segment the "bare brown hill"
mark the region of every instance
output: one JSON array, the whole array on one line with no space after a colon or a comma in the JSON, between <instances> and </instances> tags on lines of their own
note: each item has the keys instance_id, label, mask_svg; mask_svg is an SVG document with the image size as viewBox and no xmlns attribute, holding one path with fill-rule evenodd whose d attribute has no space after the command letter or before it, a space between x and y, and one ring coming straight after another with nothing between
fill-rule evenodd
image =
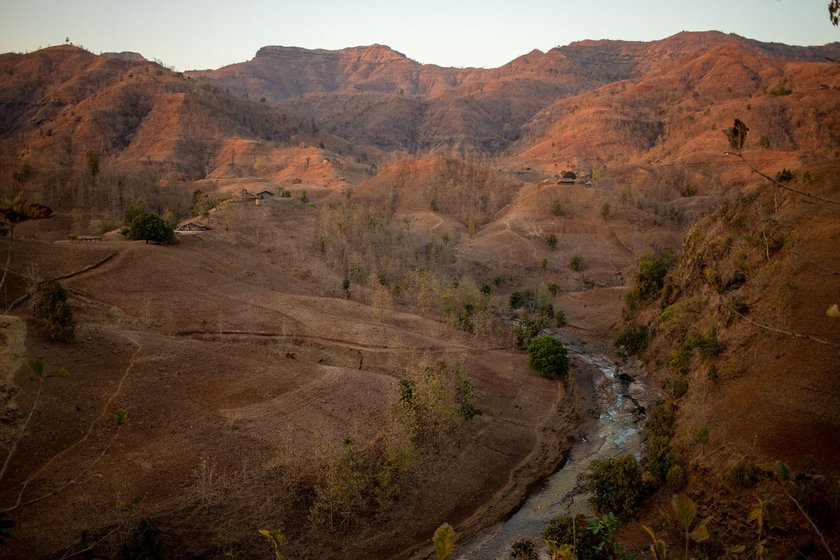
<instances>
[{"instance_id":1,"label":"bare brown hill","mask_svg":"<svg viewBox=\"0 0 840 560\"><path fill-rule=\"evenodd\" d=\"M788 63L824 63L840 53L840 44L806 48L764 43L718 32L682 33L656 42L584 41L542 52L535 50L497 69L455 69L417 63L382 45L329 51L282 47L265 47L250 61L215 70L190 73L245 97L266 100L294 112L311 115L320 129L357 144L413 152L442 149L496 154L507 148L514 154L530 147L544 132L546 126L561 126L576 134L572 144L587 145L572 154L579 157L613 159L644 152L657 144L671 145L658 138L664 130L662 99L705 94L699 112L756 91L765 91L798 74ZM576 120L568 116L589 105L600 107L607 103L606 111L582 111ZM614 87L606 84L617 84L623 93L631 85L630 95L616 97ZM612 138L607 146L599 146L600 138ZM698 129L694 127L685 133L692 138ZM561 137L552 142L569 143Z\"/></svg>"},{"instance_id":2,"label":"bare brown hill","mask_svg":"<svg viewBox=\"0 0 840 560\"><path fill-rule=\"evenodd\" d=\"M32 162L75 163L88 151L113 159L124 167L155 166L201 176L218 167L224 168L229 162L220 157L219 150L226 140L241 137L274 144L304 141L310 137L296 137L298 121L289 115L230 95L208 84L199 84L153 63L131 57L104 55L98 56L73 46L58 46L25 55L7 54L0 56L3 77L0 81L0 132L8 155Z\"/></svg>"}]
</instances>

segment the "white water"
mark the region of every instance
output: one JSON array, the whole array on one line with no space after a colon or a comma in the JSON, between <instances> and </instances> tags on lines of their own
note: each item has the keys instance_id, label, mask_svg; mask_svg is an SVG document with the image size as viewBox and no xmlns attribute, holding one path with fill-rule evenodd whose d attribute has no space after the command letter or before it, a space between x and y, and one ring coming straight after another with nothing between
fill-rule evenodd
<instances>
[{"instance_id":1,"label":"white water","mask_svg":"<svg viewBox=\"0 0 840 560\"><path fill-rule=\"evenodd\" d=\"M639 431L640 414L639 405L648 406L653 399L647 388L644 371L636 365L619 366L603 354L586 350L580 340L564 332L560 337L564 343L574 366L592 374L596 390L599 414L596 425L572 450L568 460L561 469L549 478L542 490L530 497L509 519L483 531L468 541L456 545L455 560L506 560L510 558L510 546L518 540L525 538L532 540L540 551L540 558L548 558L548 550L542 542L541 533L553 517L562 514L592 513L588 503L588 496L580 487L587 469L593 459L605 459L632 452L638 459L642 444ZM628 383L619 379L621 373L628 375L634 380Z\"/></svg>"}]
</instances>

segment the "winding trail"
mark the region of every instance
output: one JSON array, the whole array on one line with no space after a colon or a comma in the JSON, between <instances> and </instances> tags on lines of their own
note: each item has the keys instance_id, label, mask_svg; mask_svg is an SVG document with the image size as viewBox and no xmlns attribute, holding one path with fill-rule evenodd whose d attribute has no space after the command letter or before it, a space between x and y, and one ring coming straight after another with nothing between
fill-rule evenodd
<instances>
[{"instance_id":1,"label":"winding trail","mask_svg":"<svg viewBox=\"0 0 840 560\"><path fill-rule=\"evenodd\" d=\"M117 397L122 391L123 385L134 366L137 357L143 349L142 344L135 338L117 330L111 331L118 334L136 346L134 353L130 357L128 365L120 378L115 390L103 405L99 414L90 424L84 436L69 446L54 455L37 470L30 474L26 479L23 484L27 485L32 481L36 479L52 464L57 460L88 440L92 434L96 425L109 413L109 408Z\"/></svg>"}]
</instances>

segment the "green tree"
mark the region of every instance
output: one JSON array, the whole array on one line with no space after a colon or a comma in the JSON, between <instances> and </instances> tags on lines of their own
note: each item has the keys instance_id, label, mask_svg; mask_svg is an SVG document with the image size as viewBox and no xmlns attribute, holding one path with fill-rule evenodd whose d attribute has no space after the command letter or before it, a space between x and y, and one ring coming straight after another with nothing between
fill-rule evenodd
<instances>
[{"instance_id":1,"label":"green tree","mask_svg":"<svg viewBox=\"0 0 840 560\"><path fill-rule=\"evenodd\" d=\"M616 458L603 460L594 460L591 464L586 475L592 485L592 496L591 501L596 510L601 514L614 513L618 516L624 518L629 517L635 512L643 492L642 472L635 458L631 455L624 455Z\"/></svg>"},{"instance_id":2,"label":"green tree","mask_svg":"<svg viewBox=\"0 0 840 560\"><path fill-rule=\"evenodd\" d=\"M147 243L150 241L157 243L169 243L174 241L174 232L172 228L168 226L164 220L154 213L145 211L139 211L133 218L129 226L128 235L129 239L136 240L143 240Z\"/></svg>"},{"instance_id":3,"label":"green tree","mask_svg":"<svg viewBox=\"0 0 840 560\"><path fill-rule=\"evenodd\" d=\"M835 26L840 25L840 0L831 0L828 6L830 22Z\"/></svg>"},{"instance_id":4,"label":"green tree","mask_svg":"<svg viewBox=\"0 0 840 560\"><path fill-rule=\"evenodd\" d=\"M68 302L66 292L57 281L51 280L40 284L34 298L34 316L48 324L51 338L64 342L69 342L74 339L76 323L72 315L72 311Z\"/></svg>"},{"instance_id":5,"label":"green tree","mask_svg":"<svg viewBox=\"0 0 840 560\"><path fill-rule=\"evenodd\" d=\"M549 378L566 378L569 368L569 363L565 347L562 343L551 336L539 336L531 340L527 347L528 359L528 365L542 375Z\"/></svg>"}]
</instances>

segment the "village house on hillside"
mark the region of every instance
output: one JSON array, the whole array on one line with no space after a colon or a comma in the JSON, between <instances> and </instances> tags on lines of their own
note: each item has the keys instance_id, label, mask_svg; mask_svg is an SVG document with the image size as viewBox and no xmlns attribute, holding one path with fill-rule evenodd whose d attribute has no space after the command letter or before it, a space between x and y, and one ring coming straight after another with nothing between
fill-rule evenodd
<instances>
[{"instance_id":1,"label":"village house on hillside","mask_svg":"<svg viewBox=\"0 0 840 560\"><path fill-rule=\"evenodd\" d=\"M206 231L210 229L207 225L194 222L190 222L181 225L175 230L178 231L187 232L191 232Z\"/></svg>"},{"instance_id":2,"label":"village house on hillside","mask_svg":"<svg viewBox=\"0 0 840 560\"><path fill-rule=\"evenodd\" d=\"M255 195L258 200L264 200L271 199L275 196L274 193L273 193L269 191L265 190L260 192Z\"/></svg>"},{"instance_id":3,"label":"village house on hillside","mask_svg":"<svg viewBox=\"0 0 840 560\"><path fill-rule=\"evenodd\" d=\"M578 175L571 171L567 171L562 174L560 179L557 182L557 184L575 184Z\"/></svg>"}]
</instances>

